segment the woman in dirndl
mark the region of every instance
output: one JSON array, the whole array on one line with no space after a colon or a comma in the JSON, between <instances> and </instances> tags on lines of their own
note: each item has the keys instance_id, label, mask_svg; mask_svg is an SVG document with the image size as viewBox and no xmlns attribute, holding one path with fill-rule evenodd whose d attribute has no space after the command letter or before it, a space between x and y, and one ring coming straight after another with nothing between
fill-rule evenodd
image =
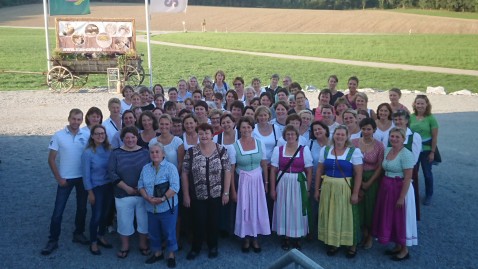
<instances>
[{"instance_id":1,"label":"woman in dirndl","mask_svg":"<svg viewBox=\"0 0 478 269\"><path fill-rule=\"evenodd\" d=\"M414 174L412 173L411 185L408 190L405 200L406 216L406 234L407 240L406 245L409 246L418 245L417 220L420 220L420 211L418 177L414 180ZM414 158L415 163L418 161L422 147L422 139L419 133L413 132L408 128L409 124L410 116L405 110L398 110L393 115L393 122L395 126L405 131L404 147L412 153ZM389 140L388 147L392 146Z\"/></svg>"},{"instance_id":2,"label":"woman in dirndl","mask_svg":"<svg viewBox=\"0 0 478 269\"><path fill-rule=\"evenodd\" d=\"M287 125L282 134L287 143L283 146L278 146L274 148L271 161L271 197L275 201L273 215L272 226L272 230L277 232L278 235L285 236L282 242L282 249L289 251L290 247L300 249L299 239L308 234L308 217L309 213L308 198L308 193L312 180L312 157L309 147L299 146L299 132L293 125Z\"/></svg>"},{"instance_id":3,"label":"woman in dirndl","mask_svg":"<svg viewBox=\"0 0 478 269\"><path fill-rule=\"evenodd\" d=\"M268 212L267 208L266 195L268 180L267 160L264 143L252 137L252 133L254 128L254 122L252 118L248 117L241 117L237 124L242 137L233 144L236 154L236 171L239 175L237 194L237 204L234 234L243 239L242 252L247 253L251 245L251 238L253 251L258 253L262 251L257 239L258 234L266 235L270 235L270 228Z\"/></svg>"},{"instance_id":4,"label":"woman in dirndl","mask_svg":"<svg viewBox=\"0 0 478 269\"><path fill-rule=\"evenodd\" d=\"M360 149L363 154L363 171L362 184L360 188L360 193L363 198L358 204L358 208L360 221L360 226L363 235L362 242L363 249L371 249L373 242L373 238L370 233L371 229L377 193L379 186L379 180L381 176L381 167L384 156L384 147L382 143L374 138L374 133L377 128L375 120L371 118L364 118L359 124L361 129L362 137L351 140L355 147Z\"/></svg>"},{"instance_id":5,"label":"woman in dirndl","mask_svg":"<svg viewBox=\"0 0 478 269\"><path fill-rule=\"evenodd\" d=\"M392 255L392 260L397 261L408 259L410 257L407 246L407 229L406 220L407 216L406 207L414 205L406 204L406 197L411 184L412 171L415 163L413 154L403 146L406 135L405 130L395 127L390 130L390 142L392 146L387 148L385 152L385 157L382 164L385 175L382 179L377 197L377 201L373 219L372 234L378 238L379 243L386 244L391 242L395 243L395 247L385 252L388 255Z\"/></svg>"},{"instance_id":6,"label":"woman in dirndl","mask_svg":"<svg viewBox=\"0 0 478 269\"><path fill-rule=\"evenodd\" d=\"M363 156L359 148L351 147L349 140L349 133L346 125L340 125L335 129L332 141L332 146L322 147L319 157L319 163L316 174L315 197L319 204L318 239L324 242L327 246L327 256L334 256L339 250L340 246L349 246L346 255L347 258L355 258L357 251L356 249L358 233L358 213L355 207L359 200L358 196L362 180L362 172Z\"/></svg>"}]
</instances>

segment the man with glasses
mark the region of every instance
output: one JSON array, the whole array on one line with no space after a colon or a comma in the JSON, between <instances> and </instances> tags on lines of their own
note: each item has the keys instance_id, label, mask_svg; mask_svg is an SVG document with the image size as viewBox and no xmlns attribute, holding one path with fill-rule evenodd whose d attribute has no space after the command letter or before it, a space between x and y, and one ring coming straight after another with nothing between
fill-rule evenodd
<instances>
[{"instance_id":1,"label":"man with glasses","mask_svg":"<svg viewBox=\"0 0 478 269\"><path fill-rule=\"evenodd\" d=\"M283 81L282 79L283 88L287 89L288 91L290 86L290 85L292 82L292 80L290 76L284 76Z\"/></svg>"},{"instance_id":2,"label":"man with glasses","mask_svg":"<svg viewBox=\"0 0 478 269\"><path fill-rule=\"evenodd\" d=\"M68 120L69 124L63 129L56 132L51 139L49 146L48 164L58 184L54 208L50 225L50 234L48 243L41 252L42 255L50 255L58 246L58 240L60 235L62 216L71 191L75 188L77 202L75 222L75 229L73 233L73 242L89 245L89 240L83 235L85 228L87 197L87 193L84 188L81 169L81 156L87 144L88 138L85 132L79 128L83 120L83 112L78 109L72 109L69 114ZM59 161L57 166L56 161L57 157Z\"/></svg>"}]
</instances>

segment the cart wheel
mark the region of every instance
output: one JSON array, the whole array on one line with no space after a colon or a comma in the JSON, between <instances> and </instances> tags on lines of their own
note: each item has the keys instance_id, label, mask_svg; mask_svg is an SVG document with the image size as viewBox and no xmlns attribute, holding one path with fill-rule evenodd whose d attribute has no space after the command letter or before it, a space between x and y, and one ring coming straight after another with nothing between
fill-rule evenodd
<instances>
[{"instance_id":1,"label":"cart wheel","mask_svg":"<svg viewBox=\"0 0 478 269\"><path fill-rule=\"evenodd\" d=\"M129 65L126 65L122 70L120 69L122 73L123 79L125 85L129 85L135 87L139 85L141 85L140 84L144 78L144 71L143 74L143 79L141 76L138 70L138 69L133 66Z\"/></svg>"},{"instance_id":2,"label":"cart wheel","mask_svg":"<svg viewBox=\"0 0 478 269\"><path fill-rule=\"evenodd\" d=\"M88 74L87 74L83 76L79 76L77 80L76 81L75 85L80 86L78 87L82 87L86 85L88 80Z\"/></svg>"},{"instance_id":3,"label":"cart wheel","mask_svg":"<svg viewBox=\"0 0 478 269\"><path fill-rule=\"evenodd\" d=\"M142 84L145 78L145 72L143 68L142 67L138 67L137 69L140 76L140 80L139 84Z\"/></svg>"},{"instance_id":4,"label":"cart wheel","mask_svg":"<svg viewBox=\"0 0 478 269\"><path fill-rule=\"evenodd\" d=\"M47 83L50 88L54 91L66 92L68 91L73 87L74 83L74 78L72 74L67 68L60 66L56 66L49 70L47 77Z\"/></svg>"}]
</instances>

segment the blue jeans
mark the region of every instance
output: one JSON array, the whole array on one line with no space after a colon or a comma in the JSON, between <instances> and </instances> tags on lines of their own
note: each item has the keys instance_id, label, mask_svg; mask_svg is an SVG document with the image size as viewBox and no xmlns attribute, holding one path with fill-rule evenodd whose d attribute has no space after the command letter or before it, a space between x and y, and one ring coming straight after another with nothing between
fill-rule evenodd
<instances>
[{"instance_id":1,"label":"blue jeans","mask_svg":"<svg viewBox=\"0 0 478 269\"><path fill-rule=\"evenodd\" d=\"M90 234L90 239L91 243L96 243L99 235L101 237L105 235L106 227L106 218L109 211L113 203L113 187L111 183L100 186L94 187L92 190L94 194L95 198L95 204L91 206L92 213L89 226Z\"/></svg>"},{"instance_id":2,"label":"blue jeans","mask_svg":"<svg viewBox=\"0 0 478 269\"><path fill-rule=\"evenodd\" d=\"M50 241L58 241L61 230L61 225L63 213L67 202L71 192L74 187L76 190L76 194L77 204L75 222L75 227L74 234L82 234L85 229L85 224L87 209L86 210L87 198L87 193L84 188L82 178L76 178L72 179L68 179L67 182L68 185L65 187L58 185L57 190L54 209L53 214L51 218L50 229L50 235L49 237Z\"/></svg>"},{"instance_id":3,"label":"blue jeans","mask_svg":"<svg viewBox=\"0 0 478 269\"><path fill-rule=\"evenodd\" d=\"M421 165L424 178L425 186L425 192L427 197L429 197L433 195L433 185L432 162L429 162L428 157L431 152L432 151L424 151L420 153L418 162L417 163L417 168L421 167L419 166Z\"/></svg>"},{"instance_id":4,"label":"blue jeans","mask_svg":"<svg viewBox=\"0 0 478 269\"><path fill-rule=\"evenodd\" d=\"M151 247L153 253L160 251L162 243L164 240L167 244L166 252L173 252L178 250L178 246L176 236L176 225L178 214L178 206L174 206L174 214L171 214L170 210L160 213L154 213L148 212L148 230Z\"/></svg>"}]
</instances>

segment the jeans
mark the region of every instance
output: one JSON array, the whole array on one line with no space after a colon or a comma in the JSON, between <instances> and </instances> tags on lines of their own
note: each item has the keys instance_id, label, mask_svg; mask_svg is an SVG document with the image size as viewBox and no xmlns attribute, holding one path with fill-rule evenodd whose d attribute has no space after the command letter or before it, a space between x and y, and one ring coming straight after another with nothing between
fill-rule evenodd
<instances>
[{"instance_id":1,"label":"jeans","mask_svg":"<svg viewBox=\"0 0 478 269\"><path fill-rule=\"evenodd\" d=\"M204 240L205 235L207 235L207 243L209 250L217 248L218 242L218 220L220 212L221 205L221 197L217 198L209 198L206 200L191 200L191 208L193 228L193 234L192 251L199 253L200 252L202 243Z\"/></svg>"},{"instance_id":2,"label":"jeans","mask_svg":"<svg viewBox=\"0 0 478 269\"><path fill-rule=\"evenodd\" d=\"M433 185L432 162L429 162L428 157L431 152L432 151L424 151L420 153L418 162L417 163L417 168L419 168L421 164L425 185L425 189L426 197L429 197L433 195Z\"/></svg>"},{"instance_id":3,"label":"jeans","mask_svg":"<svg viewBox=\"0 0 478 269\"><path fill-rule=\"evenodd\" d=\"M105 235L106 227L106 221L107 213L110 209L112 205L113 193L113 187L111 183L100 186L94 187L92 190L94 194L95 198L95 203L91 207L92 213L89 226L90 234L90 239L91 243L96 243L99 235L101 237Z\"/></svg>"},{"instance_id":4,"label":"jeans","mask_svg":"<svg viewBox=\"0 0 478 269\"><path fill-rule=\"evenodd\" d=\"M82 234L85 229L85 225L87 209L86 207L87 201L87 193L84 188L82 178L76 178L72 179L68 179L66 188L58 185L57 190L54 209L53 214L51 218L50 229L50 235L49 237L50 241L58 241L61 230L61 225L63 213L67 203L68 199L73 188L77 189L76 190L76 194L77 204L75 220L75 227L74 234Z\"/></svg>"},{"instance_id":5,"label":"jeans","mask_svg":"<svg viewBox=\"0 0 478 269\"><path fill-rule=\"evenodd\" d=\"M154 253L161 250L161 245L164 240L167 244L166 252L173 252L178 250L178 246L176 238L176 225L178 214L178 207L176 206L172 215L170 210L160 213L154 213L148 212L148 227L149 237L151 244L151 248Z\"/></svg>"}]
</instances>

